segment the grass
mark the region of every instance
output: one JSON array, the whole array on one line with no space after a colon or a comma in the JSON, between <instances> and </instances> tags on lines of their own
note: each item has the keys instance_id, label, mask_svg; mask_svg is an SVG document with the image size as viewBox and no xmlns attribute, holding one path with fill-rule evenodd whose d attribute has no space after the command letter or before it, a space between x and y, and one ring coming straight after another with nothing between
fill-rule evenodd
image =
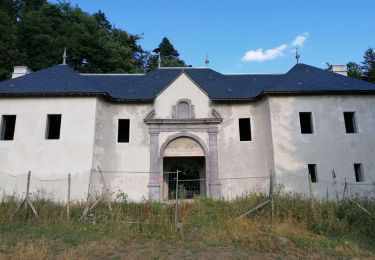
<instances>
[{"instance_id":1,"label":"grass","mask_svg":"<svg viewBox=\"0 0 375 260\"><path fill-rule=\"evenodd\" d=\"M298 258L307 257L316 258L320 257L337 258L375 258L375 220L364 213L360 209L350 202L337 203L324 201L310 201L293 194L276 197L275 202L275 216L271 219L269 206L245 219L235 219L242 213L266 199L263 195L253 195L230 202L224 201L215 201L201 196L193 202L181 202L179 213L180 220L183 224L181 230L176 230L174 223L174 205L152 202L132 203L124 199L113 204L113 215L109 214L105 204L99 204L86 221L80 220L84 204L77 203L71 206L71 219L66 218L65 206L40 198L34 202L40 216L25 218L26 213L23 207L12 220L8 217L13 213L17 205L17 200L10 198L0 201L0 259L48 259L52 258L71 259L79 258L84 259L100 258L104 259L145 258L161 259L170 258L247 258L251 256L255 258ZM375 216L375 205L373 201L363 199L358 202ZM140 224L127 224L128 221L140 222Z\"/></svg>"}]
</instances>

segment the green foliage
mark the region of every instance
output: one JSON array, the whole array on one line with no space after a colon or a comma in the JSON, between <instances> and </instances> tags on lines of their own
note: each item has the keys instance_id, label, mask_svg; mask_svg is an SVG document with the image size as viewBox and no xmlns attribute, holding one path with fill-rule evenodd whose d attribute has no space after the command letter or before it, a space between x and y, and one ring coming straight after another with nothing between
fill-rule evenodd
<instances>
[{"instance_id":1,"label":"green foliage","mask_svg":"<svg viewBox=\"0 0 375 260\"><path fill-rule=\"evenodd\" d=\"M375 53L373 49L374 48L369 47L365 52L363 58L362 67L364 79L369 82L371 82L375 83Z\"/></svg>"},{"instance_id":2,"label":"green foliage","mask_svg":"<svg viewBox=\"0 0 375 260\"><path fill-rule=\"evenodd\" d=\"M362 79L362 70L360 65L354 62L350 62L346 64L347 69L347 73L349 77L355 78L358 79Z\"/></svg>"},{"instance_id":3,"label":"green foliage","mask_svg":"<svg viewBox=\"0 0 375 260\"><path fill-rule=\"evenodd\" d=\"M164 37L158 47L152 51L156 54L154 55L148 52L148 56L147 67L149 71L154 70L158 68L159 55L160 55L161 63L161 67L183 67L187 66L184 61L179 58L179 54L178 52L170 42L168 38Z\"/></svg>"},{"instance_id":4,"label":"green foliage","mask_svg":"<svg viewBox=\"0 0 375 260\"><path fill-rule=\"evenodd\" d=\"M167 38L164 38L157 48L151 53L144 50L138 43L143 35L131 34L112 25L103 12L100 10L91 15L82 11L79 7L74 7L68 2L51 3L46 0L0 0L0 80L10 78L13 67L19 65L25 65L34 71L62 63L63 48L67 48L67 64L79 72L94 73L136 73L143 72L145 67L151 70L158 68L158 54L162 55L162 67L177 67L186 66L185 62L179 58L179 54Z\"/></svg>"},{"instance_id":5,"label":"green foliage","mask_svg":"<svg viewBox=\"0 0 375 260\"><path fill-rule=\"evenodd\" d=\"M142 36L130 34L111 25L103 12L99 11L90 16L77 7L72 7L69 3L63 2L55 4L42 0L21 0L17 1L7 0L0 0L0 79L5 79L10 77L13 66L18 65L26 65L33 70L39 70L62 62L62 53L66 46L68 57L67 63L79 72L95 72L99 73L114 72L142 72L146 53L138 43Z\"/></svg>"},{"instance_id":6,"label":"green foliage","mask_svg":"<svg viewBox=\"0 0 375 260\"><path fill-rule=\"evenodd\" d=\"M178 232L174 225L174 204L144 201L136 203L128 200L126 194L119 192L118 201L112 203L113 213L109 213L106 203L102 202L91 212L87 222L80 219L85 203L74 203L71 207L71 218L67 220L65 206L41 197L34 198L35 205L40 216L39 220L31 215L26 221L24 208L10 221L9 217L17 206L18 201L14 198L3 199L0 203L0 253L10 252L23 241L36 241L47 238L51 250L61 251L72 246L77 246L94 241L108 240L112 243L128 241L137 241L142 244L146 241L162 241L176 245L183 243L184 247L192 247L196 251L208 246L227 246L232 245L262 252L277 252L281 250L284 254L302 250L305 254L328 253L331 258L366 257L366 253L375 253L375 221L352 203L309 200L295 194L278 195L275 199L275 215L271 221L269 205L244 219L236 219L239 215L266 200L267 196L253 194L233 201L215 200L205 197L199 197L193 201L183 199L179 207L179 219L183 226ZM375 215L374 200L358 199L358 202ZM284 246L278 243L280 236L292 242ZM58 247L53 243L58 243Z\"/></svg>"},{"instance_id":7,"label":"green foliage","mask_svg":"<svg viewBox=\"0 0 375 260\"><path fill-rule=\"evenodd\" d=\"M369 47L365 52L363 56L363 60L360 65L354 62L350 62L345 66L347 66L348 76L359 79L362 79L369 82L374 83L375 83L375 53L373 49L374 48Z\"/></svg>"}]
</instances>

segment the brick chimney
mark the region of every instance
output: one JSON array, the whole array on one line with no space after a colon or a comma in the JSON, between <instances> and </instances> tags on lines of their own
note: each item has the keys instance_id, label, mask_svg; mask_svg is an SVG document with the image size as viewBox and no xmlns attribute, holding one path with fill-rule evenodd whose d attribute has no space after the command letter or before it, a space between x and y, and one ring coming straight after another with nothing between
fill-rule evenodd
<instances>
[{"instance_id":1,"label":"brick chimney","mask_svg":"<svg viewBox=\"0 0 375 260\"><path fill-rule=\"evenodd\" d=\"M28 68L27 66L15 66L14 68L14 72L12 74L12 79L22 76L32 73L33 71Z\"/></svg>"}]
</instances>

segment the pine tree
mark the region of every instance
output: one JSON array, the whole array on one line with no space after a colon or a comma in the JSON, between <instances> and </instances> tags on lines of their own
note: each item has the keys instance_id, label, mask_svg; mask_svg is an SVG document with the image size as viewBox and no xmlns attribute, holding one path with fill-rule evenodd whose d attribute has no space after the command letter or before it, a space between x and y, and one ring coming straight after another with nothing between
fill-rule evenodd
<instances>
[{"instance_id":1,"label":"pine tree","mask_svg":"<svg viewBox=\"0 0 375 260\"><path fill-rule=\"evenodd\" d=\"M160 54L161 62L161 66L164 67L183 67L187 66L184 61L179 58L179 54L178 52L170 42L168 38L164 37L158 47L152 51L156 54L154 55L148 52L148 56L147 67L149 71L153 70L157 68L158 68L158 62L159 56Z\"/></svg>"},{"instance_id":2,"label":"pine tree","mask_svg":"<svg viewBox=\"0 0 375 260\"><path fill-rule=\"evenodd\" d=\"M157 54L159 54L159 52L162 57L167 57L171 59L177 59L179 58L179 54L178 52L170 42L168 38L164 37L158 47L152 51Z\"/></svg>"},{"instance_id":3,"label":"pine tree","mask_svg":"<svg viewBox=\"0 0 375 260\"><path fill-rule=\"evenodd\" d=\"M373 49L374 48L369 47L365 52L363 58L365 59L363 60L361 69L362 68L364 80L375 83L375 53Z\"/></svg>"},{"instance_id":4,"label":"pine tree","mask_svg":"<svg viewBox=\"0 0 375 260\"><path fill-rule=\"evenodd\" d=\"M362 79L362 70L360 65L354 62L350 62L346 64L347 69L347 73L349 77L355 78L358 79Z\"/></svg>"}]
</instances>

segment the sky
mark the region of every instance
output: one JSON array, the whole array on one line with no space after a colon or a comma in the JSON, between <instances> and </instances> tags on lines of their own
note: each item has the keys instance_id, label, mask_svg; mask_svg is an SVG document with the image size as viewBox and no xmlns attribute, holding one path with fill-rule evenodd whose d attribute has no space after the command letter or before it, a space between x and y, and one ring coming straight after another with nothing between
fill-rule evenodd
<instances>
[{"instance_id":1,"label":"sky","mask_svg":"<svg viewBox=\"0 0 375 260\"><path fill-rule=\"evenodd\" d=\"M209 67L222 73L286 73L296 62L294 48L298 47L301 58L299 62L326 69L326 62L333 64L345 64L350 61L361 62L363 54L368 47L375 47L375 0L253 0L187 0L183 1L171 0L139 0L135 1L119 0L69 0L74 5L78 5L82 10L91 13L101 10L105 13L109 21L117 27L134 34L143 34L143 39L139 42L144 49L149 50L155 49L164 37L168 38L180 54L180 58L194 67L203 67L206 53L210 62Z\"/></svg>"}]
</instances>

